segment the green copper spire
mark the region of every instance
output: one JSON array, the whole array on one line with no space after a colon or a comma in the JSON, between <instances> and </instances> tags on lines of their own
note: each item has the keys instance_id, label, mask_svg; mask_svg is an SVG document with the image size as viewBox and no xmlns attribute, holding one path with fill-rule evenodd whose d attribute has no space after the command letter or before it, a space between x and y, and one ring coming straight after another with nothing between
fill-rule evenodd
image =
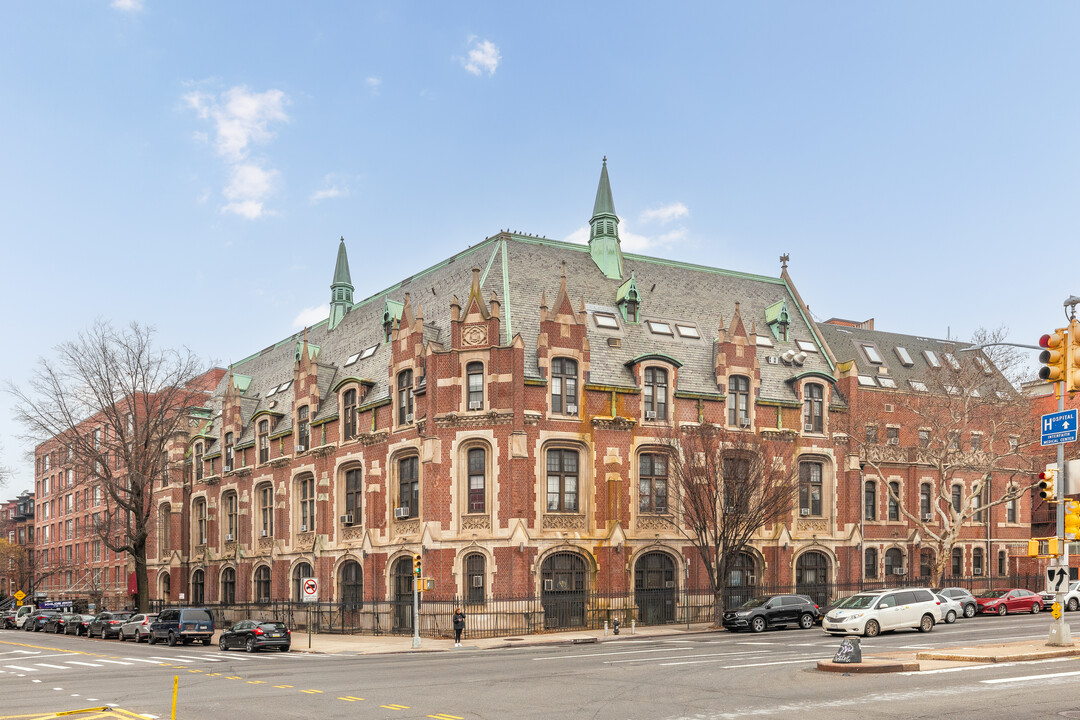
<instances>
[{"instance_id":1,"label":"green copper spire","mask_svg":"<svg viewBox=\"0 0 1080 720\"><path fill-rule=\"evenodd\" d=\"M332 330L339 324L351 308L353 301L353 287L351 280L345 243L342 236L339 246L333 280L331 285L332 297L328 329Z\"/></svg>"},{"instance_id":2,"label":"green copper spire","mask_svg":"<svg viewBox=\"0 0 1080 720\"><path fill-rule=\"evenodd\" d=\"M593 215L590 221L590 237L589 244L591 256L596 264L609 279L623 279L623 265L618 230L619 219L616 215L608 175L605 156L595 201Z\"/></svg>"}]
</instances>

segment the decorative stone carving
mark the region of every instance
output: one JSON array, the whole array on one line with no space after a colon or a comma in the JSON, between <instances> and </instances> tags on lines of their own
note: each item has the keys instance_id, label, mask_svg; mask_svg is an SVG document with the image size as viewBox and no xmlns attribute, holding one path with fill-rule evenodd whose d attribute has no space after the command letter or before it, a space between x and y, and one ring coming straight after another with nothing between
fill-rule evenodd
<instances>
[{"instance_id":1,"label":"decorative stone carving","mask_svg":"<svg viewBox=\"0 0 1080 720\"><path fill-rule=\"evenodd\" d=\"M259 538L257 547L259 552L268 552L273 549L274 539L268 537L266 538Z\"/></svg>"},{"instance_id":2,"label":"decorative stone carving","mask_svg":"<svg viewBox=\"0 0 1080 720\"><path fill-rule=\"evenodd\" d=\"M322 445L315 448L311 449L310 453L317 457L325 457L331 454L336 449L336 445L332 444L325 444L327 445Z\"/></svg>"},{"instance_id":3,"label":"decorative stone carving","mask_svg":"<svg viewBox=\"0 0 1080 720\"><path fill-rule=\"evenodd\" d=\"M488 330L487 325L482 324L464 325L461 335L463 346L481 346L488 344Z\"/></svg>"},{"instance_id":4,"label":"decorative stone carving","mask_svg":"<svg viewBox=\"0 0 1080 720\"><path fill-rule=\"evenodd\" d=\"M362 540L364 535L364 528L360 526L351 526L342 528L342 539L346 541L351 541Z\"/></svg>"},{"instance_id":5,"label":"decorative stone carving","mask_svg":"<svg viewBox=\"0 0 1080 720\"><path fill-rule=\"evenodd\" d=\"M292 458L288 457L281 457L270 460L268 463L271 467L276 468L287 466L292 462Z\"/></svg>"},{"instance_id":6,"label":"decorative stone carving","mask_svg":"<svg viewBox=\"0 0 1080 720\"><path fill-rule=\"evenodd\" d=\"M237 546L237 542L226 542L223 547L222 551L222 555L225 556L235 555Z\"/></svg>"},{"instance_id":7,"label":"decorative stone carving","mask_svg":"<svg viewBox=\"0 0 1080 720\"><path fill-rule=\"evenodd\" d=\"M869 462L878 463L907 463L912 461L911 455L908 448L903 448L897 445L871 445L866 448L865 453L866 458Z\"/></svg>"},{"instance_id":8,"label":"decorative stone carving","mask_svg":"<svg viewBox=\"0 0 1080 720\"><path fill-rule=\"evenodd\" d=\"M585 517L582 515L545 515L543 518L543 529L574 530L586 530Z\"/></svg>"},{"instance_id":9,"label":"decorative stone carving","mask_svg":"<svg viewBox=\"0 0 1080 720\"><path fill-rule=\"evenodd\" d=\"M824 519L799 519L797 525L797 532L828 532L828 521Z\"/></svg>"},{"instance_id":10,"label":"decorative stone carving","mask_svg":"<svg viewBox=\"0 0 1080 720\"><path fill-rule=\"evenodd\" d=\"M465 515L462 519L462 530L490 530L491 526L490 516L485 515Z\"/></svg>"},{"instance_id":11,"label":"decorative stone carving","mask_svg":"<svg viewBox=\"0 0 1080 720\"><path fill-rule=\"evenodd\" d=\"M675 529L673 522L666 516L639 516L636 520L636 527L638 531L671 531Z\"/></svg>"},{"instance_id":12,"label":"decorative stone carving","mask_svg":"<svg viewBox=\"0 0 1080 720\"><path fill-rule=\"evenodd\" d=\"M296 534L296 544L302 546L309 546L313 543L315 536L315 532L304 532Z\"/></svg>"},{"instance_id":13,"label":"decorative stone carving","mask_svg":"<svg viewBox=\"0 0 1080 720\"><path fill-rule=\"evenodd\" d=\"M449 413L435 418L434 423L437 428L479 428L512 423L514 416L512 412L501 412L493 410L482 414L467 414Z\"/></svg>"},{"instance_id":14,"label":"decorative stone carving","mask_svg":"<svg viewBox=\"0 0 1080 720\"><path fill-rule=\"evenodd\" d=\"M395 531L399 535L410 535L419 533L420 529L420 524L418 520L411 521L400 521L396 523Z\"/></svg>"},{"instance_id":15,"label":"decorative stone carving","mask_svg":"<svg viewBox=\"0 0 1080 720\"><path fill-rule=\"evenodd\" d=\"M593 417L592 422L593 426L600 429L621 430L631 430L637 422L632 419L619 416L614 417Z\"/></svg>"}]
</instances>

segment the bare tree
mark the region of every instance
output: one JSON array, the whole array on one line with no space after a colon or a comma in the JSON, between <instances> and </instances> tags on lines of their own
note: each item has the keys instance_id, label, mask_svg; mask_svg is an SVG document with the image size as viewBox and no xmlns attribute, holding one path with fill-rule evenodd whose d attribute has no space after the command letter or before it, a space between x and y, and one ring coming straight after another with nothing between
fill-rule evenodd
<instances>
[{"instance_id":1,"label":"bare tree","mask_svg":"<svg viewBox=\"0 0 1080 720\"><path fill-rule=\"evenodd\" d=\"M119 331L106 322L99 322L78 337L57 347L55 360L42 359L26 390L10 386L9 391L17 400L16 415L26 428L28 438L38 443L56 441L61 461L74 468L78 484L102 489L105 498L100 521L91 529L111 551L127 553L134 563L137 582L137 603L140 611L148 611L147 540L151 527L153 486L167 477L168 469L166 448L173 437L184 433L189 409L204 403L205 395L195 382L205 370L190 352L155 347L154 329L134 323Z\"/></svg>"},{"instance_id":2,"label":"bare tree","mask_svg":"<svg viewBox=\"0 0 1080 720\"><path fill-rule=\"evenodd\" d=\"M674 513L670 520L698 551L713 592L714 625L721 624L730 574L740 554L760 530L790 513L799 485L794 460L794 438L784 434L765 435L704 423L697 425L686 424L675 427L666 439L669 486Z\"/></svg>"},{"instance_id":3,"label":"bare tree","mask_svg":"<svg viewBox=\"0 0 1080 720\"><path fill-rule=\"evenodd\" d=\"M958 352L965 344L943 345L941 367L931 370L922 390L889 394L895 421L911 424L919 430L915 448L880 443L877 427L881 421L880 408L869 401L857 403L849 417L849 426L844 428L857 447L864 472L880 477L891 506L917 530L922 545L934 551L933 582L942 584L953 548L960 540L965 526L989 521L991 508L1018 500L1029 493L1035 483L1033 454L1038 450L1038 439L1029 399L1016 390L1026 368L1015 347L991 346L982 351ZM912 464L919 466L930 481L921 483L918 502L909 503L888 479L890 468ZM990 330L979 330L972 339L973 346L1003 342L1005 329Z\"/></svg>"}]
</instances>

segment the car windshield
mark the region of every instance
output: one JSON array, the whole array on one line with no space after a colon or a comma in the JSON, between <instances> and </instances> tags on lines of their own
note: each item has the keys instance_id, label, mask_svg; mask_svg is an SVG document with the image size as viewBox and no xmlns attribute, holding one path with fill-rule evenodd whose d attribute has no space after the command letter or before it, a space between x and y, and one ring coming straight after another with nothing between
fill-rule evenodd
<instances>
[{"instance_id":1,"label":"car windshield","mask_svg":"<svg viewBox=\"0 0 1080 720\"><path fill-rule=\"evenodd\" d=\"M283 631L286 629L286 625L282 622L270 621L257 623L260 627L267 631Z\"/></svg>"},{"instance_id":2,"label":"car windshield","mask_svg":"<svg viewBox=\"0 0 1080 720\"><path fill-rule=\"evenodd\" d=\"M1010 591L1006 590L986 590L977 594L976 597L983 598L1000 598L1006 595Z\"/></svg>"},{"instance_id":3,"label":"car windshield","mask_svg":"<svg viewBox=\"0 0 1080 720\"><path fill-rule=\"evenodd\" d=\"M126 620L131 617L131 613L116 613L112 615L112 620Z\"/></svg>"},{"instance_id":4,"label":"car windshield","mask_svg":"<svg viewBox=\"0 0 1080 720\"><path fill-rule=\"evenodd\" d=\"M853 595L838 602L834 607L848 609L864 609L872 607L878 597L875 595Z\"/></svg>"},{"instance_id":5,"label":"car windshield","mask_svg":"<svg viewBox=\"0 0 1080 720\"><path fill-rule=\"evenodd\" d=\"M753 598L743 603L740 607L743 608L753 608L760 607L766 604L771 598L770 596L762 596Z\"/></svg>"}]
</instances>

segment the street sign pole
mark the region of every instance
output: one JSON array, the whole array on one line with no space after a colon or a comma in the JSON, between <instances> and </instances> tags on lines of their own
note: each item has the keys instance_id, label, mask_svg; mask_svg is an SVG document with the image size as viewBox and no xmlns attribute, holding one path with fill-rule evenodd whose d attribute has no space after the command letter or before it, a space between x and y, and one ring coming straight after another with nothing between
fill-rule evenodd
<instances>
[{"instance_id":1,"label":"street sign pole","mask_svg":"<svg viewBox=\"0 0 1080 720\"><path fill-rule=\"evenodd\" d=\"M419 595L418 588L419 578L414 576L413 581L413 622L414 632L412 642L412 648L416 649L421 647L421 640L419 632Z\"/></svg>"},{"instance_id":2,"label":"street sign pole","mask_svg":"<svg viewBox=\"0 0 1080 720\"><path fill-rule=\"evenodd\" d=\"M1060 476L1059 482L1055 482L1054 493L1057 501L1055 534L1062 540L1063 550L1059 560L1059 567L1064 567L1068 573L1069 563L1069 547L1064 535L1064 498L1067 493L1069 480L1067 467L1064 461L1064 444L1060 442L1057 445L1057 462ZM1072 646L1069 624L1064 621L1064 613L1059 613L1057 618L1054 618L1049 630L1048 645L1053 646ZM1056 383L1059 413L1064 411L1064 397L1066 385L1064 379ZM1055 594L1055 604L1059 607L1064 607L1065 593L1068 589L1068 583L1063 590L1059 589Z\"/></svg>"}]
</instances>

